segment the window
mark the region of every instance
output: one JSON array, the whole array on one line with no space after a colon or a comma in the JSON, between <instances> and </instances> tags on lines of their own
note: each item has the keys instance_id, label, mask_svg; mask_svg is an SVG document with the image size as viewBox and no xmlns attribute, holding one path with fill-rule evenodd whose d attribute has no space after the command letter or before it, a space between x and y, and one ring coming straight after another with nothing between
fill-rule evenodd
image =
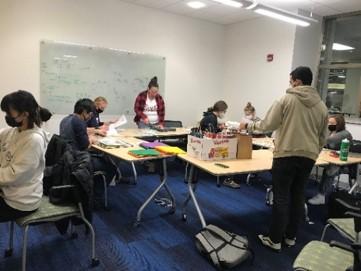
<instances>
[{"instance_id":1,"label":"window","mask_svg":"<svg viewBox=\"0 0 361 271\"><path fill-rule=\"evenodd\" d=\"M322 97L330 111L336 113L343 113L347 115L360 117L361 108L361 32L357 30L361 24L361 13L349 15L342 15L335 17L330 17L325 19L324 30L324 39L322 47L318 85Z\"/></svg>"}]
</instances>

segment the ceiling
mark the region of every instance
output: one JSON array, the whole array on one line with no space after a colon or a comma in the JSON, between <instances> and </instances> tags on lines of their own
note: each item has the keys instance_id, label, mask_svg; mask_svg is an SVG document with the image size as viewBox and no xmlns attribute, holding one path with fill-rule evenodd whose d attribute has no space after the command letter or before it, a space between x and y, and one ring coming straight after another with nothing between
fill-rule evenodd
<instances>
[{"instance_id":1,"label":"ceiling","mask_svg":"<svg viewBox=\"0 0 361 271\"><path fill-rule=\"evenodd\" d=\"M190 8L186 5L190 0L121 0L121 1L158 9L168 12L210 21L221 24L230 24L261 16L248 10L229 7L209 0L199 0L207 5L205 8L196 10ZM298 9L302 9L322 16L326 16L356 11L361 11L361 0L259 0L256 2L295 12Z\"/></svg>"}]
</instances>

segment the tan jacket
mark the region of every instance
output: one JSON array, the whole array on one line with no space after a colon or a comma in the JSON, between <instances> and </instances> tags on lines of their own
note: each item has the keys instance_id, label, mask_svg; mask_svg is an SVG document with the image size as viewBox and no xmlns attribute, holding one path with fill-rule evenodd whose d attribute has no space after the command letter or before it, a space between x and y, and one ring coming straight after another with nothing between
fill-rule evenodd
<instances>
[{"instance_id":1,"label":"tan jacket","mask_svg":"<svg viewBox=\"0 0 361 271\"><path fill-rule=\"evenodd\" d=\"M315 89L310 86L298 86L300 87L290 88L282 98L274 103L267 113L266 117L262 120L249 124L247 128L250 131L258 130L265 131L276 131L274 158L297 156L304 157L316 160L326 141L328 130L328 110L324 103Z\"/></svg>"}]
</instances>

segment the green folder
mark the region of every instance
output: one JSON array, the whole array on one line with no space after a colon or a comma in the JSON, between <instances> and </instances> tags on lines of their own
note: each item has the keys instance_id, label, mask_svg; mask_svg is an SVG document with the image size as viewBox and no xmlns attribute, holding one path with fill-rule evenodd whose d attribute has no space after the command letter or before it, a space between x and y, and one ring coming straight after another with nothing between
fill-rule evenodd
<instances>
[{"instance_id":1,"label":"green folder","mask_svg":"<svg viewBox=\"0 0 361 271\"><path fill-rule=\"evenodd\" d=\"M130 150L129 153L134 155L135 156L141 157L154 156L160 156L161 154L161 153L153 149L137 149L135 150Z\"/></svg>"}]
</instances>

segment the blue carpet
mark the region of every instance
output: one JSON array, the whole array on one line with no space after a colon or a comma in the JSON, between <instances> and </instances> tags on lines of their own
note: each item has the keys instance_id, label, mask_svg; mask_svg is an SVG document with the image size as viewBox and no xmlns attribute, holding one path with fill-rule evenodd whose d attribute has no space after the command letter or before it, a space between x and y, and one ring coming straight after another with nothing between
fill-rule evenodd
<instances>
[{"instance_id":1,"label":"blue carpet","mask_svg":"<svg viewBox=\"0 0 361 271\"><path fill-rule=\"evenodd\" d=\"M194 236L200 229L200 223L192 203L188 205L188 218L187 223L181 220L180 206L187 193L187 186L183 183L184 167L177 162L173 162L169 167L169 185L176 198L178 208L175 214L171 215L167 214L166 210L152 202L143 213L143 221L139 227L134 228L133 224L138 208L159 182L159 176L142 174L137 185L120 184L109 188L109 199L111 211L100 210L95 213L93 224L96 230L97 238L97 255L100 260L100 265L92 270L130 270L134 271L183 270L215 270L196 250L194 244ZM300 230L296 246L292 248L286 248L280 253L273 252L261 246L257 240L257 234L266 232L270 220L271 208L265 205L265 184L270 184L270 175L266 173L261 174L262 181L254 181L250 187L245 184L245 176L238 176L238 180L242 181L241 189L236 190L225 187L219 188L215 185L215 178L203 173L200 177L200 182L196 193L207 222L237 233L248 236L251 246L255 253L254 263L246 262L232 270L261 271L259 270L276 271L291 270L293 261L303 246L308 242L320 238L326 215L326 210L324 206L310 208L310 216L314 224L305 223ZM60 236L53 225L39 225L30 229L28 248L28 271L42 271L46 270L57 271L89 270L90 240L84 233L82 226L76 228L79 234L78 239L72 240L65 236ZM1 258L0 263L0 270L12 271L20 270L22 233L19 228L16 228L14 255L10 258ZM0 224L0 251L4 251L7 244L8 228L7 224ZM306 195L310 197L316 190L316 183L310 182L307 188ZM336 233L329 231L328 239L338 238Z\"/></svg>"}]
</instances>

